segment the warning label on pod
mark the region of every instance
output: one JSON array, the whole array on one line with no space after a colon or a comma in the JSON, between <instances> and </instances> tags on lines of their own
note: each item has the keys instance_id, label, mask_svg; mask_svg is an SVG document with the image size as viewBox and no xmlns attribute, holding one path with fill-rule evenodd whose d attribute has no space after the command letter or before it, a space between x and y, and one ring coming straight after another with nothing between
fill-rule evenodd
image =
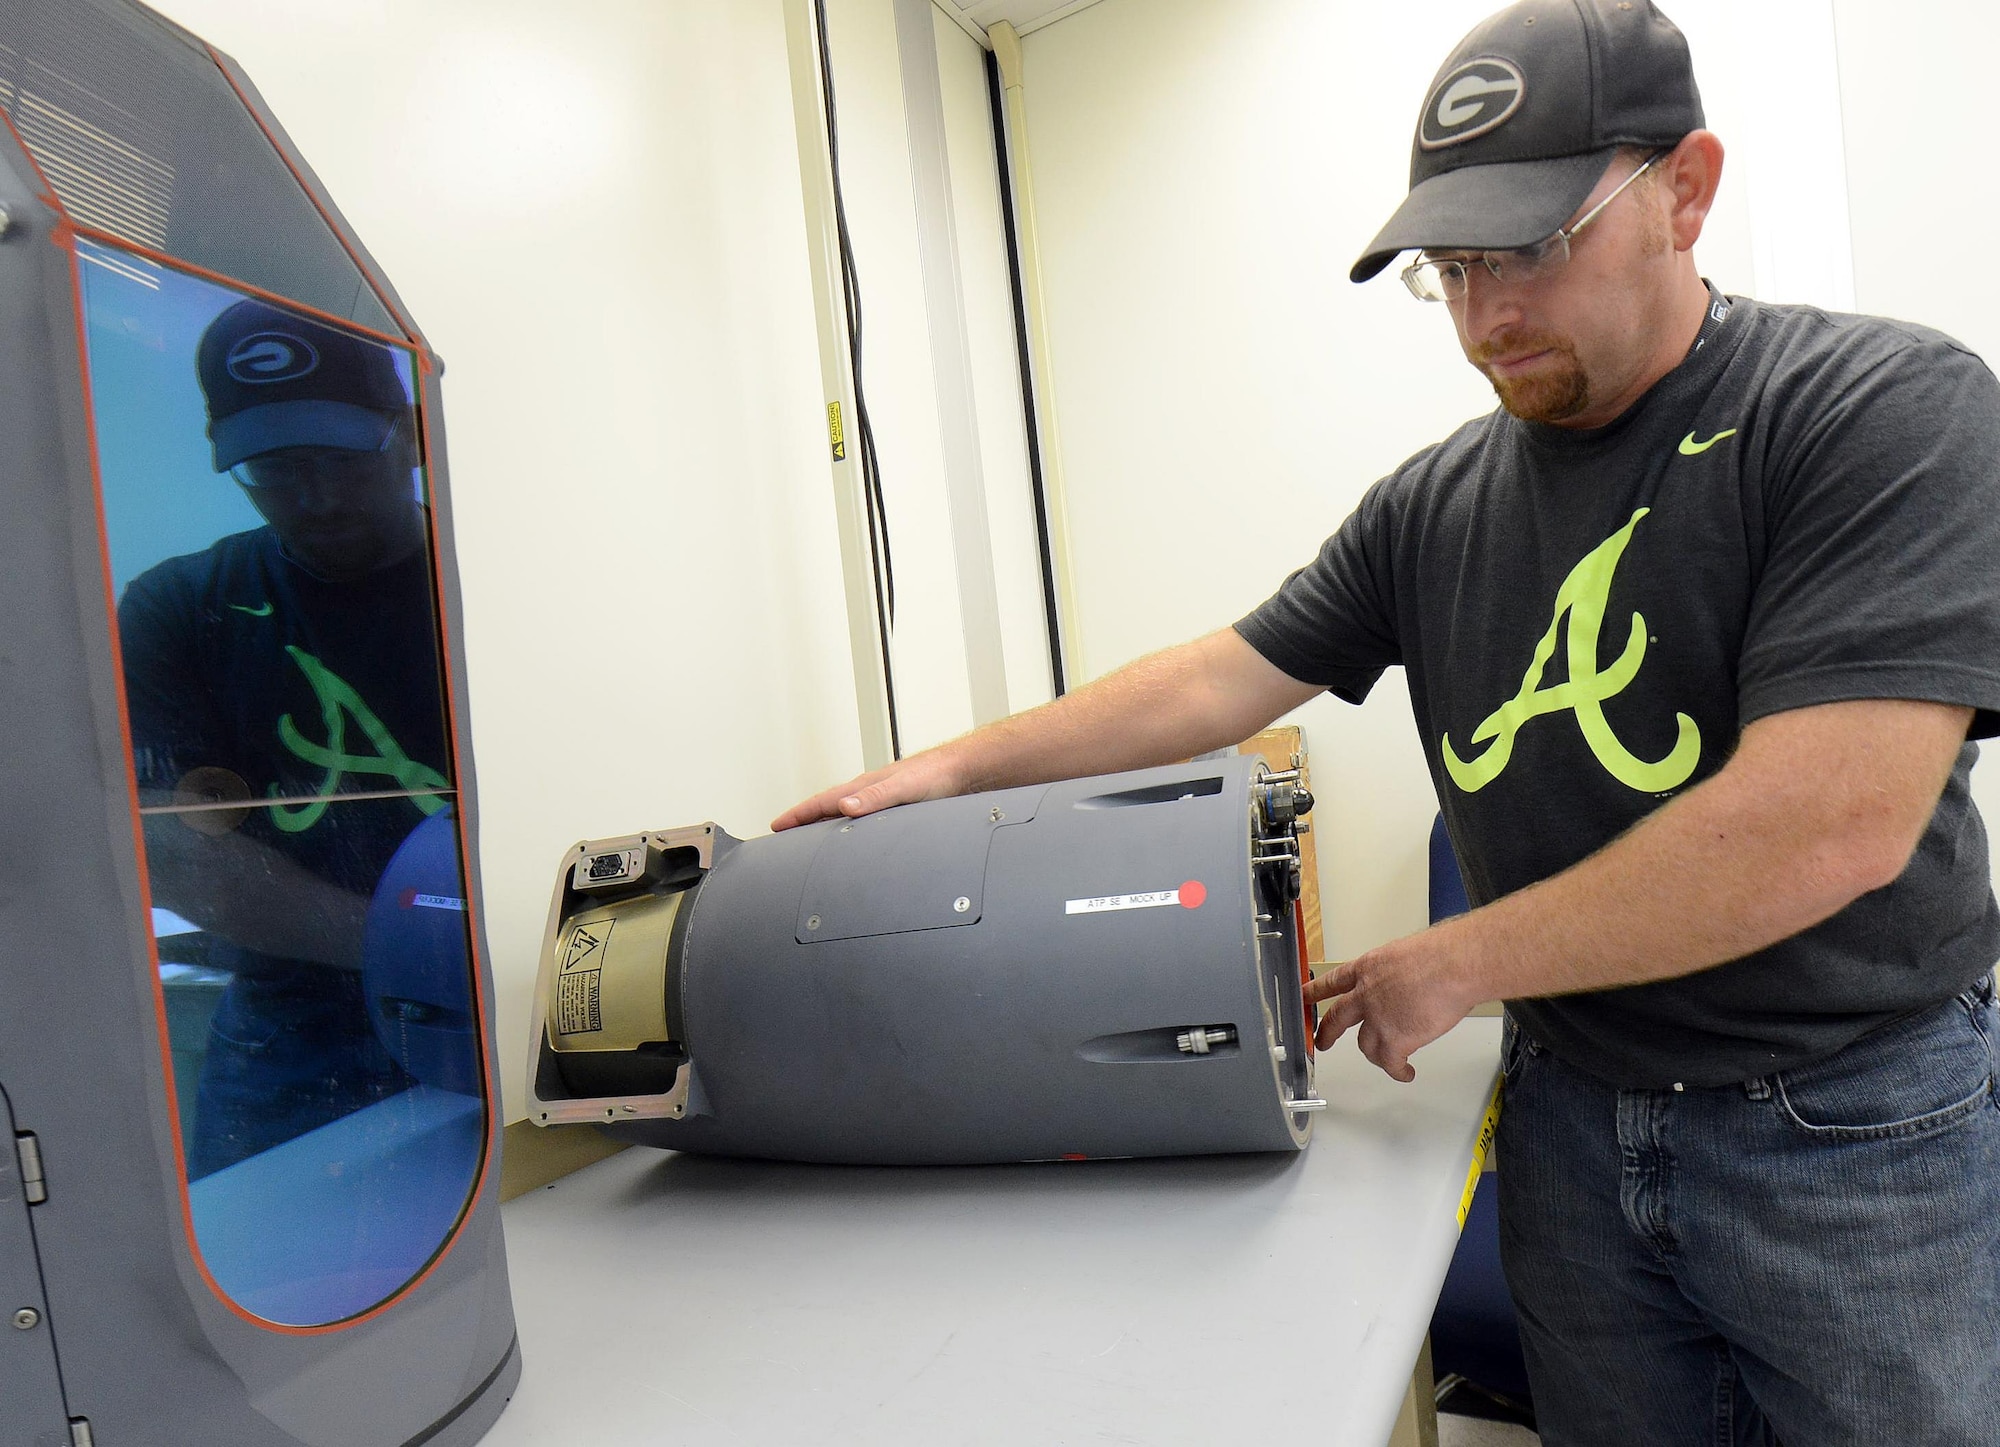
<instances>
[{"instance_id":1,"label":"warning label on pod","mask_svg":"<svg viewBox=\"0 0 2000 1447\"><path fill-rule=\"evenodd\" d=\"M574 924L562 945L555 1003L556 1032L563 1035L598 1032L602 1029L601 1000L602 969L607 943L616 920L598 920Z\"/></svg>"}]
</instances>

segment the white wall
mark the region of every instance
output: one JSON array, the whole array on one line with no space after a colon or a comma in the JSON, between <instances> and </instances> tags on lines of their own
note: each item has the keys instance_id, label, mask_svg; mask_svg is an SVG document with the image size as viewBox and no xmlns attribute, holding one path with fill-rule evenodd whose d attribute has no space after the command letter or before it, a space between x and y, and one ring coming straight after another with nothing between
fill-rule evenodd
<instances>
[{"instance_id":1,"label":"white wall","mask_svg":"<svg viewBox=\"0 0 2000 1447\"><path fill-rule=\"evenodd\" d=\"M559 7L518 0L165 0L164 10L241 61L448 363L444 383L481 812L482 882L497 995L507 1117L519 1118L532 981L557 858L576 839L714 819L737 834L756 834L779 809L860 765L829 485L786 56L778 0L601 0ZM625 631L580 626L609 607L634 619Z\"/></svg>"},{"instance_id":2,"label":"white wall","mask_svg":"<svg viewBox=\"0 0 2000 1447\"><path fill-rule=\"evenodd\" d=\"M524 0L165 0L164 11L241 61L447 362L445 394L481 813L482 886L496 987L507 1116L518 1118L540 935L558 858L573 840L711 819L746 837L789 803L861 767L828 473L790 86L780 0L596 0L558 7ZM933 743L971 725L891 0L831 0L829 22L850 217L865 294L867 379L888 496L901 604L895 644L907 748ZM1022 708L1049 696L1048 671L996 169L979 48L949 21L936 32L1010 700ZM594 626L607 607L636 619L625 633Z\"/></svg>"},{"instance_id":3,"label":"white wall","mask_svg":"<svg viewBox=\"0 0 2000 1447\"><path fill-rule=\"evenodd\" d=\"M942 11L933 11L946 106L951 170L980 435L1009 700L1015 712L1049 700L1053 691L1020 366L999 169L983 48Z\"/></svg>"},{"instance_id":4,"label":"white wall","mask_svg":"<svg viewBox=\"0 0 2000 1447\"><path fill-rule=\"evenodd\" d=\"M965 645L929 330L893 0L828 0L828 47L834 73L843 185L863 303L863 381L880 457L897 595L892 651L902 743L906 754L958 735L974 725ZM981 51L961 28L933 10L961 275L1009 698L1016 710L1046 700L1051 694L1000 201Z\"/></svg>"},{"instance_id":5,"label":"white wall","mask_svg":"<svg viewBox=\"0 0 2000 1447\"><path fill-rule=\"evenodd\" d=\"M862 300L863 352L861 383L876 434L897 598L891 653L902 742L906 753L965 731L973 724L946 492L942 485L944 455L935 403L892 0L827 0L828 36L838 114L841 175Z\"/></svg>"},{"instance_id":6,"label":"white wall","mask_svg":"<svg viewBox=\"0 0 2000 1447\"><path fill-rule=\"evenodd\" d=\"M1863 309L1922 322L1953 334L1991 360L2000 358L2000 273L1983 258L2000 225L2000 193L1986 168L1979 140L1990 116L1993 57L2000 52L2000 8L1985 0L1909 0L1887 7L1874 0L1836 0L1841 92L1847 142L1847 179L1857 302Z\"/></svg>"},{"instance_id":7,"label":"white wall","mask_svg":"<svg viewBox=\"0 0 2000 1447\"><path fill-rule=\"evenodd\" d=\"M1835 0L1856 305L1861 309L1921 322L1958 337L1992 363L2000 362L2000 276L1983 254L2000 231L2000 194L1986 171L1982 137L1989 122L1993 59L2000 51L2000 9L1986 0L1910 0L1888 7L1876 0ZM1989 744L1972 786L1990 832L2000 828L2000 747Z\"/></svg>"},{"instance_id":8,"label":"white wall","mask_svg":"<svg viewBox=\"0 0 2000 1447\"><path fill-rule=\"evenodd\" d=\"M1258 603L1336 527L1376 476L1493 403L1489 389L1461 359L1442 309L1424 310L1389 276L1355 288L1345 272L1406 191L1409 135L1425 88L1454 40L1494 6L1493 0L1439 0L1421 13L1349 0L1105 0L1025 39L1026 105L1048 284L1051 339L1071 497L1086 676L1231 621ZM1427 832L1436 806L1398 670L1358 710L1323 697L1299 711L1314 761L1328 954L1338 959L1424 924ZM1780 131L1743 9L1727 0L1682 0L1667 7L1689 35L1710 121L1732 148L1720 200L1696 255L1725 291L1756 290L1759 237L1792 236L1808 221L1781 204L1752 205L1751 186L1784 175L1783 161L1838 167L1838 143ZM1825 0L1769 0L1785 6L1831 65L1831 12ZM1821 112L1835 112L1830 73L1814 95Z\"/></svg>"}]
</instances>

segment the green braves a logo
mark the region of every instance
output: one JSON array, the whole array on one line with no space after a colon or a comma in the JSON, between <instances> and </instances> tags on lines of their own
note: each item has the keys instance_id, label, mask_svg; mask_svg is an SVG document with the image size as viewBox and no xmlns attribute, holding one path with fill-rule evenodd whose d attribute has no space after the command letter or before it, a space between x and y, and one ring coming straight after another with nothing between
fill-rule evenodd
<instances>
[{"instance_id":1,"label":"green braves a logo","mask_svg":"<svg viewBox=\"0 0 2000 1447\"><path fill-rule=\"evenodd\" d=\"M1635 756L1615 737L1601 705L1624 690L1637 675L1645 656L1649 637L1643 617L1634 611L1625 648L1608 669L1597 667L1600 635L1615 569L1637 525L1650 509L1639 508L1624 527L1578 562L1559 587L1552 622L1538 643L1518 693L1477 725L1470 743L1492 742L1470 762L1460 758L1446 733L1441 742L1446 771L1461 790L1473 793L1498 777L1508 765L1518 731L1531 720L1547 714L1571 712L1594 755L1615 779L1638 791L1659 792L1675 788L1691 776L1700 758L1700 735L1696 723L1684 713L1676 713L1678 736L1673 749L1662 759L1650 763ZM1546 687L1541 684L1567 613L1567 681Z\"/></svg>"},{"instance_id":2,"label":"green braves a logo","mask_svg":"<svg viewBox=\"0 0 2000 1447\"><path fill-rule=\"evenodd\" d=\"M326 740L319 744L305 737L288 712L277 724L280 739L295 756L327 771L315 793L324 796L337 792L345 775L374 776L392 780L397 788L413 791L448 791L451 784L442 774L408 757L386 726L354 688L306 650L288 645L285 649L306 676L319 702ZM274 825L287 833L309 830L325 814L330 801L325 796L299 806L269 805ZM410 800L425 815L434 815L449 806L438 793L418 792ZM377 752L367 755L347 752L347 731L350 718ZM281 795L275 783L270 790L272 798Z\"/></svg>"}]
</instances>

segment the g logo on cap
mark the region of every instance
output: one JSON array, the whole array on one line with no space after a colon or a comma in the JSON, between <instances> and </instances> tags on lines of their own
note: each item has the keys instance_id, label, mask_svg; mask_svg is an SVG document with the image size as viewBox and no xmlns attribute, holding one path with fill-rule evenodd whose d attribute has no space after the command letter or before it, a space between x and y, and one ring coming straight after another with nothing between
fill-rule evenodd
<instances>
[{"instance_id":1,"label":"g logo on cap","mask_svg":"<svg viewBox=\"0 0 2000 1447\"><path fill-rule=\"evenodd\" d=\"M1418 133L1419 145L1424 150L1435 150L1468 141L1500 126L1519 109L1525 94L1525 80L1519 69L1510 62L1495 57L1468 61L1445 75L1426 102Z\"/></svg>"},{"instance_id":2,"label":"g logo on cap","mask_svg":"<svg viewBox=\"0 0 2000 1447\"><path fill-rule=\"evenodd\" d=\"M242 338L227 354L225 365L228 374L238 382L249 384L268 384L294 380L308 375L319 367L319 355L309 342L293 334L274 331L261 331Z\"/></svg>"}]
</instances>

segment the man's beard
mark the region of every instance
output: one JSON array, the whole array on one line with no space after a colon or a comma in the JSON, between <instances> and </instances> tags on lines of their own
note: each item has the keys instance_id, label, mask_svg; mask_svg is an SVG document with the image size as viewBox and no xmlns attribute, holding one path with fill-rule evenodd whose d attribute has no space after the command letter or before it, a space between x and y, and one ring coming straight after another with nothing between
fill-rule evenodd
<instances>
[{"instance_id":1,"label":"man's beard","mask_svg":"<svg viewBox=\"0 0 2000 1447\"><path fill-rule=\"evenodd\" d=\"M1510 333L1483 344L1469 358L1487 377L1504 409L1521 420L1546 423L1559 422L1582 413L1590 403L1589 383L1571 342L1553 333ZM1495 357L1530 353L1548 351L1531 373L1509 378L1496 377L1488 367Z\"/></svg>"}]
</instances>

